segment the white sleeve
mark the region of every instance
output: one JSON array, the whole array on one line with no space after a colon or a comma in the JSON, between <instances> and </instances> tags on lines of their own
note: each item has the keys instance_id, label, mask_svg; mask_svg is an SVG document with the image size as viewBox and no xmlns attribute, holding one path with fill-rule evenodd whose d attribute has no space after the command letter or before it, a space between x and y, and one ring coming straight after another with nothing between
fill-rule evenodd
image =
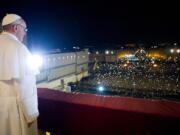
<instances>
[{"instance_id":1,"label":"white sleeve","mask_svg":"<svg viewBox=\"0 0 180 135\"><path fill-rule=\"evenodd\" d=\"M38 109L37 92L36 83L36 79L35 74L36 76L36 71L29 69L28 64L28 57L32 56L25 46L23 47L21 47L19 51L19 56L20 67L21 77L19 79L20 86L19 89L19 100L20 106L27 121L27 122L31 122L35 119L36 119L39 114Z\"/></svg>"}]
</instances>

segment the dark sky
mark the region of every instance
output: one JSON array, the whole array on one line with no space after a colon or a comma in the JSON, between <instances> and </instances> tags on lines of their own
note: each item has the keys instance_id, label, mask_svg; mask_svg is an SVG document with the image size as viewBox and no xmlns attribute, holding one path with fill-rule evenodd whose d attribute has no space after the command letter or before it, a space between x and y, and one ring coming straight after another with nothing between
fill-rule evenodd
<instances>
[{"instance_id":1,"label":"dark sky","mask_svg":"<svg viewBox=\"0 0 180 135\"><path fill-rule=\"evenodd\" d=\"M115 1L111 0L107 1L101 1L97 2L97 0L73 2L71 1L63 1L59 2L52 0L46 2L42 0L30 0L32 1L24 0L20 1L16 0L1 0L0 7L0 15L1 19L6 13L16 13L23 17L26 21L28 25L29 32L28 33L28 42L31 47L40 49L57 48L68 48L74 46L79 46L94 45L97 47L109 47L113 44L136 43L140 43L163 42L168 41L179 42L180 38L180 14L180 10L177 3L159 2L150 3L146 1L144 3L136 1L132 2L126 0L122 1Z\"/></svg>"}]
</instances>

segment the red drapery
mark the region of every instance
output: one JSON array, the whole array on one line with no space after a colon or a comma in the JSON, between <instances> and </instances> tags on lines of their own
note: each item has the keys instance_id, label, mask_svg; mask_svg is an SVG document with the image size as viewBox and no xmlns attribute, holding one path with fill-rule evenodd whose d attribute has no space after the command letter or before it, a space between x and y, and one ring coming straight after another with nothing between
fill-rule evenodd
<instances>
[{"instance_id":1,"label":"red drapery","mask_svg":"<svg viewBox=\"0 0 180 135\"><path fill-rule=\"evenodd\" d=\"M40 116L38 120L39 124L39 128L45 130L53 132L57 134L64 135L90 135L94 134L103 135L117 135L121 134L126 135L135 134L140 135L144 135L176 134L180 134L180 103L176 102L167 101L153 100L142 99L113 96L101 96L89 94L75 93L67 93L53 90L43 89L38 89L39 108L40 112Z\"/></svg>"}]
</instances>

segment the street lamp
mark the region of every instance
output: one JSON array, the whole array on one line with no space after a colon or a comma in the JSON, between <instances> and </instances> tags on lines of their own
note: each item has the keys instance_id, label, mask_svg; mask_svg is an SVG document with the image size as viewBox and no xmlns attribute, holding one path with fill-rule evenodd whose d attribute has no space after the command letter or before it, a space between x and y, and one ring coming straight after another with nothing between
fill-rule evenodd
<instances>
[{"instance_id":1,"label":"street lamp","mask_svg":"<svg viewBox=\"0 0 180 135\"><path fill-rule=\"evenodd\" d=\"M177 53L180 53L180 49L177 49Z\"/></svg>"},{"instance_id":2,"label":"street lamp","mask_svg":"<svg viewBox=\"0 0 180 135\"><path fill-rule=\"evenodd\" d=\"M170 52L173 53L174 53L174 49L170 49Z\"/></svg>"},{"instance_id":3,"label":"street lamp","mask_svg":"<svg viewBox=\"0 0 180 135\"><path fill-rule=\"evenodd\" d=\"M106 54L108 55L109 53L108 49L105 53Z\"/></svg>"}]
</instances>

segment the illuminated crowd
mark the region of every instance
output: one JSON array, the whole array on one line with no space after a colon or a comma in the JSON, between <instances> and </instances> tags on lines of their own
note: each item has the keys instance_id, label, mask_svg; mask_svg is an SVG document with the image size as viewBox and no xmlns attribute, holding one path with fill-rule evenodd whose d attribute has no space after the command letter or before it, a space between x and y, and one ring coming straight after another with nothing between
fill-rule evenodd
<instances>
[{"instance_id":1,"label":"illuminated crowd","mask_svg":"<svg viewBox=\"0 0 180 135\"><path fill-rule=\"evenodd\" d=\"M147 98L173 98L177 99L180 95L180 67L178 63L171 62L151 61L142 61L144 62L135 61L131 62L127 61L122 62L121 60L121 62L111 63L96 63L94 69L89 77L85 78L81 81L81 87L83 87L83 89L90 89L93 91L92 89L96 90L100 86L103 87L103 92L102 90L101 94L109 93L115 95L129 96Z\"/></svg>"}]
</instances>

